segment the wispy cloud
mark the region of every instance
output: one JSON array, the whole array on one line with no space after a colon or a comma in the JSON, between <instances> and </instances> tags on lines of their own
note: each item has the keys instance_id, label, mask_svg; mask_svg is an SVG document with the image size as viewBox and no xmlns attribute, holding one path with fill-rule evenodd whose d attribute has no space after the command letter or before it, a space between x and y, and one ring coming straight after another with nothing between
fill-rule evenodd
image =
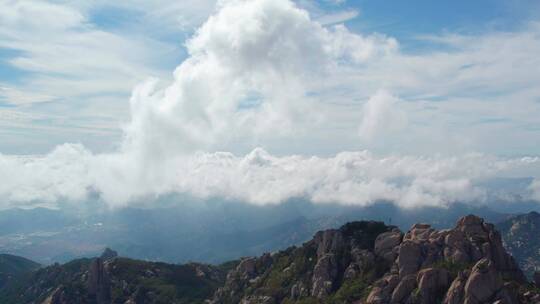
<instances>
[{"instance_id":1,"label":"wispy cloud","mask_svg":"<svg viewBox=\"0 0 540 304\"><path fill-rule=\"evenodd\" d=\"M106 112L115 117L115 127L118 131L119 119L126 117L128 96L134 85L150 76L168 77L163 70L155 67L154 61L170 50L174 50L177 46L138 35L125 35L100 29L96 25L89 23L87 11L73 7L77 3L58 4L41 1L0 1L0 48L16 51L0 63L25 72L21 79L10 83L8 77L0 90L0 102L18 107L18 111L30 115L48 116L62 115L71 121L66 125L75 126L80 125L80 117L85 114L80 109L93 112L96 117ZM50 128L55 119L40 121L36 120L29 123L42 129ZM96 118L93 124L98 134L103 122ZM108 107L103 108L101 104L92 102L101 99L110 103ZM46 101L47 105L36 105Z\"/></svg>"},{"instance_id":2,"label":"wispy cloud","mask_svg":"<svg viewBox=\"0 0 540 304\"><path fill-rule=\"evenodd\" d=\"M44 102L50 101L56 98L53 96L37 93L24 91L17 88L6 86L0 86L0 102L5 104L16 105L28 104Z\"/></svg>"},{"instance_id":3,"label":"wispy cloud","mask_svg":"<svg viewBox=\"0 0 540 304\"><path fill-rule=\"evenodd\" d=\"M346 22L355 18L360 14L357 10L344 10L346 11L342 11L331 13L325 14L316 18L317 21L324 25L329 25Z\"/></svg>"}]
</instances>

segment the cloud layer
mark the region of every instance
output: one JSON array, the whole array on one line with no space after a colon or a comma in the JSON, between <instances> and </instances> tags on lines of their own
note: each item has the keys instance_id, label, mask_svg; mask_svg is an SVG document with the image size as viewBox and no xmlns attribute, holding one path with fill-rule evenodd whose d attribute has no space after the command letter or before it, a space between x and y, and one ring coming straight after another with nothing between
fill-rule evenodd
<instances>
[{"instance_id":1,"label":"cloud layer","mask_svg":"<svg viewBox=\"0 0 540 304\"><path fill-rule=\"evenodd\" d=\"M302 198L318 203L337 203L359 205L368 205L382 200L394 202L401 207L444 206L457 202L473 202L486 203L488 189L479 186L481 182L499 176L509 176L524 170L538 171L540 167L540 158L501 159L479 154L472 154L461 157L411 157L401 156L378 157L366 151L358 152L342 152L332 157L274 156L259 148L242 157L225 152L201 153L171 158L143 167L140 161L124 154L94 155L79 145L63 145L44 157L30 157L0 156L0 180L0 199L3 203L2 207L25 206L63 202L80 202L96 194L112 206L122 206L133 201L149 199L168 193L184 193L200 198L222 198L260 204L279 203L292 198ZM538 181L531 184L532 199L538 199Z\"/></svg>"}]
</instances>

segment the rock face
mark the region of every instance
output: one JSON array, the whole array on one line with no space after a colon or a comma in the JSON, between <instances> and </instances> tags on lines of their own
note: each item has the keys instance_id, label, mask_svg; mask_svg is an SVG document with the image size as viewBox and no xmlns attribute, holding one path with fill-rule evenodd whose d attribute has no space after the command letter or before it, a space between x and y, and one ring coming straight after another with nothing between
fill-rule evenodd
<instances>
[{"instance_id":1,"label":"rock face","mask_svg":"<svg viewBox=\"0 0 540 304\"><path fill-rule=\"evenodd\" d=\"M462 303L493 303L499 300L503 303L519 303L517 299L511 297L511 292L502 279L524 285L526 280L514 260L505 250L502 245L501 237L491 224L486 223L480 218L470 215L460 219L454 229L438 231L425 224L416 224L405 235L402 242L397 245L398 255L390 271L386 276L397 275L401 281L394 288L392 284L381 284L384 288L373 288L365 303L437 303L442 302L447 304Z\"/></svg>"},{"instance_id":2,"label":"rock face","mask_svg":"<svg viewBox=\"0 0 540 304\"><path fill-rule=\"evenodd\" d=\"M516 259L518 261L521 269L531 278L535 270L540 269L540 213L534 212L529 212L531 213L516 216L497 224L497 228L500 232L504 242L505 246L508 250Z\"/></svg>"},{"instance_id":3,"label":"rock face","mask_svg":"<svg viewBox=\"0 0 540 304\"><path fill-rule=\"evenodd\" d=\"M257 259L245 259L232 271L228 275L225 285L217 291L210 303L273 303L290 303L310 299L316 303L332 298L341 303L353 303L359 292L364 292L368 285L389 269L390 263L385 257L390 260L394 245L401 242L402 234L394 227L389 227L380 222L354 222L345 225L339 229L329 230L318 232L312 240L299 247L292 247L286 250L272 254L267 254ZM375 246L382 256L374 254Z\"/></svg>"},{"instance_id":4,"label":"rock face","mask_svg":"<svg viewBox=\"0 0 540 304\"><path fill-rule=\"evenodd\" d=\"M501 276L498 274L493 262L484 258L479 261L475 264L467 281L464 287L464 295L465 303L483 303L488 301L494 297L503 287L503 282Z\"/></svg>"},{"instance_id":5,"label":"rock face","mask_svg":"<svg viewBox=\"0 0 540 304\"><path fill-rule=\"evenodd\" d=\"M91 262L88 273L87 286L88 294L90 298L94 300L98 304L103 304L110 303L111 299L111 284L109 276L109 272L102 258L96 258Z\"/></svg>"},{"instance_id":6,"label":"rock face","mask_svg":"<svg viewBox=\"0 0 540 304\"><path fill-rule=\"evenodd\" d=\"M377 222L354 222L339 229L318 232L312 240L299 247L295 247L256 259L243 260L236 269L230 272L224 287L217 291L210 303L342 303L384 304L389 303L419 304L442 303L446 304L515 303L533 303L538 295L533 291L527 291L528 286L525 277L514 260L504 249L501 237L492 224L486 223L479 217L470 215L460 219L452 230L436 230L426 224L415 224L405 235L394 227L389 227Z\"/></svg>"}]
</instances>

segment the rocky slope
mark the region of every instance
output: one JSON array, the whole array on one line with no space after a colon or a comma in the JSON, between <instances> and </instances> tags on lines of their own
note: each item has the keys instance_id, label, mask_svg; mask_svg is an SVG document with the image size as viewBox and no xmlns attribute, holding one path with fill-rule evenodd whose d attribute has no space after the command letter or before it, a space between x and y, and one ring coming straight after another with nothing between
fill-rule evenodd
<instances>
[{"instance_id":1,"label":"rocky slope","mask_svg":"<svg viewBox=\"0 0 540 304\"><path fill-rule=\"evenodd\" d=\"M63 265L55 265L43 268L12 284L0 289L0 303L18 303L68 304L75 303L85 304L126 303L203 303L224 281L227 268L196 264L178 265L148 262L116 257L116 252L107 249L100 258L75 260Z\"/></svg>"},{"instance_id":2,"label":"rocky slope","mask_svg":"<svg viewBox=\"0 0 540 304\"><path fill-rule=\"evenodd\" d=\"M377 222L358 222L350 223L337 230L329 230L317 233L313 239L300 247L293 247L277 253L256 258L243 259L237 267L228 274L225 285L216 292L211 302L215 304L240 303L247 304L254 303L411 303L443 303L447 304L462 303L540 303L540 296L534 286L526 282L525 277L514 260L504 249L500 235L491 224L486 223L480 218L470 215L460 219L454 229L436 230L425 224L416 224L405 234L396 228Z\"/></svg>"},{"instance_id":3,"label":"rocky slope","mask_svg":"<svg viewBox=\"0 0 540 304\"><path fill-rule=\"evenodd\" d=\"M516 216L497 224L497 228L501 233L505 246L510 253L514 256L519 263L521 268L527 275L531 276L536 269L540 270L540 214L536 212L529 212L531 213Z\"/></svg>"}]
</instances>

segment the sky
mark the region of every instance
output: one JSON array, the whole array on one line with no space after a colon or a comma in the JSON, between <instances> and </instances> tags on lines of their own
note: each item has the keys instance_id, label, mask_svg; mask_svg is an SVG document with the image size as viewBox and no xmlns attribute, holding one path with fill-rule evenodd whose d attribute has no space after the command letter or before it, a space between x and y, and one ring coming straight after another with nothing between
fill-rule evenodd
<instances>
[{"instance_id":1,"label":"sky","mask_svg":"<svg viewBox=\"0 0 540 304\"><path fill-rule=\"evenodd\" d=\"M521 195L533 200L540 200L540 45L540 2L531 0L427 1L276 0L164 1L29 1L0 0L0 172L2 207L30 206L61 201L82 201L95 192L112 206L122 206L141 198L179 191L203 198L215 196L261 204L278 203L294 197L303 197L315 202L335 202L366 205L381 200L397 201L400 206L443 205L459 201L487 201L490 191L478 186L481 181L501 177L526 177L532 180Z\"/></svg>"}]
</instances>

